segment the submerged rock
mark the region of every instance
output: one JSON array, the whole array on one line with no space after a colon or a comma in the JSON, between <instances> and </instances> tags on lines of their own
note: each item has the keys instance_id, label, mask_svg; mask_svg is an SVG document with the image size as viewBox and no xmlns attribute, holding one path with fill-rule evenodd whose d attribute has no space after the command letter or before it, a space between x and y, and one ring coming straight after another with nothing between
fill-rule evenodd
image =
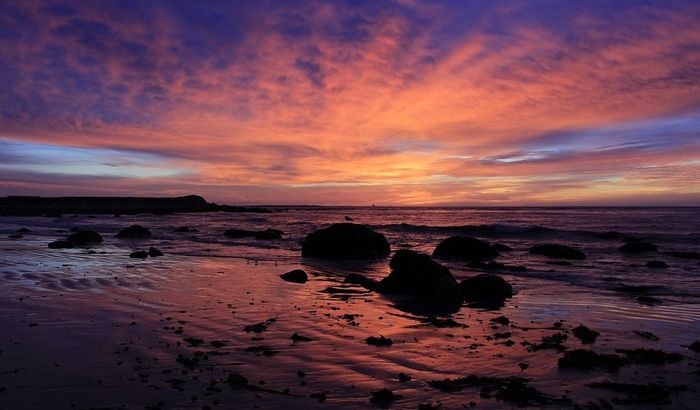
<instances>
[{"instance_id":1,"label":"submerged rock","mask_svg":"<svg viewBox=\"0 0 700 410\"><path fill-rule=\"evenodd\" d=\"M304 283L308 281L308 277L307 273L303 270L299 269L296 269L289 272L279 275L282 279L289 282L300 283Z\"/></svg>"},{"instance_id":2,"label":"submerged rock","mask_svg":"<svg viewBox=\"0 0 700 410\"><path fill-rule=\"evenodd\" d=\"M51 249L57 249L74 248L76 244L71 241L65 240L58 240L49 243L48 246Z\"/></svg>"},{"instance_id":3,"label":"submerged rock","mask_svg":"<svg viewBox=\"0 0 700 410\"><path fill-rule=\"evenodd\" d=\"M650 260L652 261L648 261L646 265L648 268L652 268L656 269L661 268L668 268L668 266L665 262L657 260Z\"/></svg>"},{"instance_id":4,"label":"submerged rock","mask_svg":"<svg viewBox=\"0 0 700 410\"><path fill-rule=\"evenodd\" d=\"M657 246L651 243L647 242L629 242L619 247L618 251L627 253L650 252L654 252L658 250Z\"/></svg>"},{"instance_id":5,"label":"submerged rock","mask_svg":"<svg viewBox=\"0 0 700 410\"><path fill-rule=\"evenodd\" d=\"M636 298L637 302L646 305L654 305L661 304L664 302L663 301L657 298L651 296L647 296L643 295Z\"/></svg>"},{"instance_id":6,"label":"submerged rock","mask_svg":"<svg viewBox=\"0 0 700 410\"><path fill-rule=\"evenodd\" d=\"M129 255L131 259L132 258L135 258L144 259L148 257L149 255L150 254L146 251L142 250L141 251L137 251L133 252Z\"/></svg>"},{"instance_id":7,"label":"submerged rock","mask_svg":"<svg viewBox=\"0 0 700 410\"><path fill-rule=\"evenodd\" d=\"M150 230L140 225L133 225L128 227L121 230L115 237L122 238L144 238L152 236Z\"/></svg>"},{"instance_id":8,"label":"submerged rock","mask_svg":"<svg viewBox=\"0 0 700 410\"><path fill-rule=\"evenodd\" d=\"M448 258L479 259L477 258L491 258L501 255L492 246L485 242L475 238L459 236L453 236L444 240L437 245L432 255L433 257Z\"/></svg>"},{"instance_id":9,"label":"submerged rock","mask_svg":"<svg viewBox=\"0 0 700 410\"><path fill-rule=\"evenodd\" d=\"M158 249L154 247L150 247L148 251L148 255L151 257L155 257L162 256L163 254L163 252Z\"/></svg>"},{"instance_id":10,"label":"submerged rock","mask_svg":"<svg viewBox=\"0 0 700 410\"><path fill-rule=\"evenodd\" d=\"M578 249L566 245L556 244L545 244L541 245L537 245L530 248L529 252L533 254L538 254L557 259L570 259L579 260L586 259L586 255Z\"/></svg>"},{"instance_id":11,"label":"submerged rock","mask_svg":"<svg viewBox=\"0 0 700 410\"><path fill-rule=\"evenodd\" d=\"M565 352L564 356L558 359L558 366L561 368L573 368L581 370L591 370L601 368L610 371L616 371L627 363L625 359L615 354L599 354L593 351L584 349L577 349Z\"/></svg>"},{"instance_id":12,"label":"submerged rock","mask_svg":"<svg viewBox=\"0 0 700 410\"><path fill-rule=\"evenodd\" d=\"M392 272L378 283L377 289L380 293L391 294L408 294L425 301L452 306L461 306L464 298L460 289L449 269L434 261L427 255L403 249L396 252L390 262Z\"/></svg>"},{"instance_id":13,"label":"submerged rock","mask_svg":"<svg viewBox=\"0 0 700 410\"><path fill-rule=\"evenodd\" d=\"M385 256L390 253L390 246L384 235L362 225L347 223L338 223L316 231L306 236L302 245L302 256L307 257L346 259L371 259Z\"/></svg>"}]
</instances>

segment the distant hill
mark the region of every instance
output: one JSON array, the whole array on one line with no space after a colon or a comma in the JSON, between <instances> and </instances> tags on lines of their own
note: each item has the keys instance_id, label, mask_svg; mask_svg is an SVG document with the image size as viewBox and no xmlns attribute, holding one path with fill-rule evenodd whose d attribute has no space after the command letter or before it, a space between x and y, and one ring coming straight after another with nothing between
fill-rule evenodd
<instances>
[{"instance_id":1,"label":"distant hill","mask_svg":"<svg viewBox=\"0 0 700 410\"><path fill-rule=\"evenodd\" d=\"M190 195L181 197L165 198L143 197L45 197L23 196L11 196L0 198L0 216L32 216L66 214L126 214L149 213L158 214L208 212L246 212L269 213L273 211L265 208L222 205L207 202L203 197L195 195Z\"/></svg>"}]
</instances>

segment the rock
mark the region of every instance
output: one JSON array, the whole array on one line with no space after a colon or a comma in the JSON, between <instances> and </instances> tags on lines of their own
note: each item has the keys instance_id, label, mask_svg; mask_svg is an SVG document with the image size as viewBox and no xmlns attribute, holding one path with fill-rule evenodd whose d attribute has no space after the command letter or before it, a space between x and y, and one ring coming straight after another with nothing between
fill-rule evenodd
<instances>
[{"instance_id":1,"label":"rock","mask_svg":"<svg viewBox=\"0 0 700 410\"><path fill-rule=\"evenodd\" d=\"M380 390L372 392L369 400L371 404L377 405L383 407L388 407L391 402L395 401L398 397L390 390L385 388Z\"/></svg>"},{"instance_id":2,"label":"rock","mask_svg":"<svg viewBox=\"0 0 700 410\"><path fill-rule=\"evenodd\" d=\"M75 243L72 242L67 240L58 240L56 241L50 242L48 245L49 248L54 249L58 249L71 248L75 247Z\"/></svg>"},{"instance_id":3,"label":"rock","mask_svg":"<svg viewBox=\"0 0 700 410\"><path fill-rule=\"evenodd\" d=\"M385 256L390 253L390 245L384 236L364 226L350 223L339 223L316 231L306 236L302 245L302 256L307 257L346 259L371 259Z\"/></svg>"},{"instance_id":4,"label":"rock","mask_svg":"<svg viewBox=\"0 0 700 410\"><path fill-rule=\"evenodd\" d=\"M255 238L259 240L268 240L281 239L283 234L284 233L280 230L275 229L271 228L269 228L264 231L259 231L255 233Z\"/></svg>"},{"instance_id":5,"label":"rock","mask_svg":"<svg viewBox=\"0 0 700 410\"><path fill-rule=\"evenodd\" d=\"M594 343L597 338L600 334L600 333L587 327L583 325L580 325L573 329L574 336L581 340L582 344L590 344Z\"/></svg>"},{"instance_id":6,"label":"rock","mask_svg":"<svg viewBox=\"0 0 700 410\"><path fill-rule=\"evenodd\" d=\"M601 368L611 372L616 371L621 367L627 364L626 360L618 355L614 354L599 354L591 350L579 349L569 351L565 352L564 356L560 357L558 361L558 366L561 368L573 368L583 370L591 370Z\"/></svg>"},{"instance_id":7,"label":"rock","mask_svg":"<svg viewBox=\"0 0 700 410\"><path fill-rule=\"evenodd\" d=\"M289 272L279 275L282 279L289 282L300 283L304 283L308 281L308 277L307 273L303 270L299 269L296 269Z\"/></svg>"},{"instance_id":8,"label":"rock","mask_svg":"<svg viewBox=\"0 0 700 410\"><path fill-rule=\"evenodd\" d=\"M490 258L495 257L500 255L492 246L485 242L475 238L459 236L453 236L444 240L437 245L432 255L433 257L448 258L473 259Z\"/></svg>"},{"instance_id":9,"label":"rock","mask_svg":"<svg viewBox=\"0 0 700 410\"><path fill-rule=\"evenodd\" d=\"M149 255L150 254L146 251L142 250L143 251L137 251L133 252L129 255L131 259L132 258L137 258L144 259L148 257Z\"/></svg>"},{"instance_id":10,"label":"rock","mask_svg":"<svg viewBox=\"0 0 700 410\"><path fill-rule=\"evenodd\" d=\"M616 352L625 355L629 363L640 365L660 365L668 363L674 363L683 360L683 356L678 353L668 353L661 350L653 349L638 348L633 350L623 349L615 349Z\"/></svg>"},{"instance_id":11,"label":"rock","mask_svg":"<svg viewBox=\"0 0 700 410\"><path fill-rule=\"evenodd\" d=\"M657 246L651 243L647 242L629 242L619 247L618 251L627 253L650 252L654 252L658 250Z\"/></svg>"},{"instance_id":12,"label":"rock","mask_svg":"<svg viewBox=\"0 0 700 410\"><path fill-rule=\"evenodd\" d=\"M233 387L241 386L245 386L248 385L248 379L243 376L237 373L230 373L227 378L226 383Z\"/></svg>"},{"instance_id":13,"label":"rock","mask_svg":"<svg viewBox=\"0 0 700 410\"><path fill-rule=\"evenodd\" d=\"M541 245L537 245L530 248L529 252L533 254L537 254L556 259L570 259L579 260L586 259L586 255L579 250L569 246L558 244L545 244Z\"/></svg>"},{"instance_id":14,"label":"rock","mask_svg":"<svg viewBox=\"0 0 700 410\"><path fill-rule=\"evenodd\" d=\"M152 236L150 230L140 225L133 225L128 227L121 230L115 237L122 238L144 238Z\"/></svg>"},{"instance_id":15,"label":"rock","mask_svg":"<svg viewBox=\"0 0 700 410\"><path fill-rule=\"evenodd\" d=\"M150 257L154 257L163 256L163 252L162 252L158 249L154 247L150 247L148 251L148 254Z\"/></svg>"},{"instance_id":16,"label":"rock","mask_svg":"<svg viewBox=\"0 0 700 410\"><path fill-rule=\"evenodd\" d=\"M371 336L366 338L365 340L368 345L383 346L389 346L393 344L393 340L391 338L387 338L381 335L379 337Z\"/></svg>"},{"instance_id":17,"label":"rock","mask_svg":"<svg viewBox=\"0 0 700 410\"><path fill-rule=\"evenodd\" d=\"M408 294L425 301L452 306L462 306L464 297L457 283L449 269L432 260L428 255L422 254L409 250L402 249L396 252L390 262L392 272L378 283L377 289L380 293L391 294Z\"/></svg>"},{"instance_id":18,"label":"rock","mask_svg":"<svg viewBox=\"0 0 700 410\"><path fill-rule=\"evenodd\" d=\"M399 382L404 383L408 382L412 380L412 377L409 375L402 372L400 372L398 378Z\"/></svg>"},{"instance_id":19,"label":"rock","mask_svg":"<svg viewBox=\"0 0 700 410\"><path fill-rule=\"evenodd\" d=\"M668 397L672 394L687 390L688 386L678 385L667 385L662 383L634 384L613 382L606 380L587 384L585 385L592 388L607 389L617 393L621 393L626 395L625 399L617 397L613 399L614 403L622 405L631 405L635 404L646 405L652 405L650 404L661 405L670 404ZM607 408L613 408L610 404Z\"/></svg>"},{"instance_id":20,"label":"rock","mask_svg":"<svg viewBox=\"0 0 700 410\"><path fill-rule=\"evenodd\" d=\"M292 341L297 342L306 342L311 341L314 339L298 334L299 333L294 333L290 338Z\"/></svg>"},{"instance_id":21,"label":"rock","mask_svg":"<svg viewBox=\"0 0 700 410\"><path fill-rule=\"evenodd\" d=\"M635 330L634 333L638 336L648 340L655 341L659 341L660 339L658 336L651 332L645 331Z\"/></svg>"},{"instance_id":22,"label":"rock","mask_svg":"<svg viewBox=\"0 0 700 410\"><path fill-rule=\"evenodd\" d=\"M347 221L349 222L353 221L353 218L349 216L346 215L344 218L346 222Z\"/></svg>"},{"instance_id":23,"label":"rock","mask_svg":"<svg viewBox=\"0 0 700 410\"><path fill-rule=\"evenodd\" d=\"M513 296L513 287L501 277L493 274L480 274L460 282L459 287L467 301L476 302L483 304L502 304L504 300Z\"/></svg>"},{"instance_id":24,"label":"rock","mask_svg":"<svg viewBox=\"0 0 700 410\"><path fill-rule=\"evenodd\" d=\"M13 239L22 239L23 237L23 235L21 234L12 234L8 235L8 238Z\"/></svg>"},{"instance_id":25,"label":"rock","mask_svg":"<svg viewBox=\"0 0 700 410\"><path fill-rule=\"evenodd\" d=\"M31 233L31 230L25 227L19 229L15 232L20 233Z\"/></svg>"},{"instance_id":26,"label":"rock","mask_svg":"<svg viewBox=\"0 0 700 410\"><path fill-rule=\"evenodd\" d=\"M657 260L650 260L652 261L648 261L646 265L649 268L655 268L653 269L662 268L668 268L668 266L665 262Z\"/></svg>"},{"instance_id":27,"label":"rock","mask_svg":"<svg viewBox=\"0 0 700 410\"><path fill-rule=\"evenodd\" d=\"M689 347L687 348L696 353L700 353L700 340L696 340L698 341L695 341L688 346Z\"/></svg>"},{"instance_id":28,"label":"rock","mask_svg":"<svg viewBox=\"0 0 700 410\"><path fill-rule=\"evenodd\" d=\"M179 228L178 228L174 230L174 232L183 233L188 233L193 231L189 228L190 227L184 226Z\"/></svg>"},{"instance_id":29,"label":"rock","mask_svg":"<svg viewBox=\"0 0 700 410\"><path fill-rule=\"evenodd\" d=\"M79 230L74 233L68 236L67 240L72 242L78 245L83 245L91 243L99 243L103 242L102 236L98 233L94 231L90 230Z\"/></svg>"},{"instance_id":30,"label":"rock","mask_svg":"<svg viewBox=\"0 0 700 410\"><path fill-rule=\"evenodd\" d=\"M657 298L650 296L646 296L642 295L644 296L640 296L636 299L639 303L647 305L654 305L661 304L664 302L663 301Z\"/></svg>"}]
</instances>

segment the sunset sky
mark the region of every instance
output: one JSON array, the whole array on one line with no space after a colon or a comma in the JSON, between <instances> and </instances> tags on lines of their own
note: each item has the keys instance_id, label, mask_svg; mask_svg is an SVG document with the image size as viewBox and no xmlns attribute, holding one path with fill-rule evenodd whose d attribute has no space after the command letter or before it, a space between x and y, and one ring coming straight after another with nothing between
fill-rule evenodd
<instances>
[{"instance_id":1,"label":"sunset sky","mask_svg":"<svg viewBox=\"0 0 700 410\"><path fill-rule=\"evenodd\" d=\"M692 1L310 1L93 1L49 2L14 0L0 2L0 195L137 195L160 196L199 194L211 201L234 204L471 205L700 205L700 1Z\"/></svg>"}]
</instances>

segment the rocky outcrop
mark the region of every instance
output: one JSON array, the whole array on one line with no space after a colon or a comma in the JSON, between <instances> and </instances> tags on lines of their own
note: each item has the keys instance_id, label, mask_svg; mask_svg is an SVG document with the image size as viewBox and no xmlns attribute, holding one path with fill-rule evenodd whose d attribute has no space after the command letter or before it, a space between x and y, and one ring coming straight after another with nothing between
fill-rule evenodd
<instances>
[{"instance_id":1,"label":"rocky outcrop","mask_svg":"<svg viewBox=\"0 0 700 410\"><path fill-rule=\"evenodd\" d=\"M459 236L452 236L439 243L432 254L433 257L446 258L473 259L491 258L499 256L499 252L489 244L476 238Z\"/></svg>"},{"instance_id":2,"label":"rocky outcrop","mask_svg":"<svg viewBox=\"0 0 700 410\"><path fill-rule=\"evenodd\" d=\"M371 259L385 256L390 253L390 246L384 235L362 225L347 223L338 223L316 231L306 236L302 245L302 256L309 257L344 259Z\"/></svg>"}]
</instances>

